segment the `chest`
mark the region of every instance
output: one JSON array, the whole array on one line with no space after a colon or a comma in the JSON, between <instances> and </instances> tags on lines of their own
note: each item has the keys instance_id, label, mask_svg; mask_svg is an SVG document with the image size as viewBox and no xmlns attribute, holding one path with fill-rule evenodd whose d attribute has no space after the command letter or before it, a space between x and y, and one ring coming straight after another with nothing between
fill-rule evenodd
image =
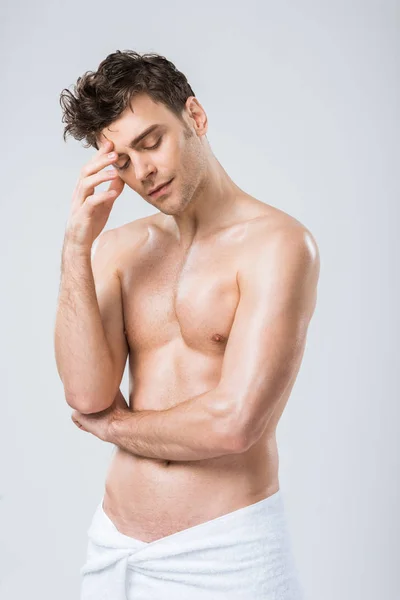
<instances>
[{"instance_id":1,"label":"chest","mask_svg":"<svg viewBox=\"0 0 400 600\"><path fill-rule=\"evenodd\" d=\"M176 248L154 245L144 249L134 262L131 267L126 269L122 282L122 290L126 333L131 350L150 350L180 339L190 348L203 352L223 350L228 339L239 298L239 292L236 280L236 266L235 255L230 245L196 245L183 252Z\"/></svg>"}]
</instances>

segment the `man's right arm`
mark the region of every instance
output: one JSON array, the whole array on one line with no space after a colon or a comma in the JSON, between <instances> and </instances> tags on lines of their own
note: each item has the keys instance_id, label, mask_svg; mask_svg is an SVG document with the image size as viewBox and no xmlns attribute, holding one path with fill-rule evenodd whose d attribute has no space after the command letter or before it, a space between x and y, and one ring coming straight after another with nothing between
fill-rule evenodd
<instances>
[{"instance_id":1,"label":"man's right arm","mask_svg":"<svg viewBox=\"0 0 400 600\"><path fill-rule=\"evenodd\" d=\"M125 335L120 281L116 264L116 236L115 229L101 232L95 243L95 252L65 240L62 256L61 279L54 336L55 354L58 372L64 386L66 401L72 408L87 414L101 411L111 406L118 391L123 374L129 349Z\"/></svg>"}]
</instances>

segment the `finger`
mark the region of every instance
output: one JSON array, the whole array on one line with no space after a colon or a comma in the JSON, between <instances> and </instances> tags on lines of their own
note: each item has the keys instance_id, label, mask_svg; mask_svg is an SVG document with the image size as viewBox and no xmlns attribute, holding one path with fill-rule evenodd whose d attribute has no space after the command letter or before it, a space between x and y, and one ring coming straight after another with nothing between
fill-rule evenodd
<instances>
[{"instance_id":1,"label":"finger","mask_svg":"<svg viewBox=\"0 0 400 600\"><path fill-rule=\"evenodd\" d=\"M125 182L119 175L113 179L110 184L107 191L115 191L116 193L116 198L120 195L124 188Z\"/></svg>"},{"instance_id":2,"label":"finger","mask_svg":"<svg viewBox=\"0 0 400 600\"><path fill-rule=\"evenodd\" d=\"M107 181L111 181L119 177L117 172L115 168L110 169L106 169L82 179L78 187L78 195L82 195L82 192L85 197L88 193L88 192L93 193L95 187L100 184Z\"/></svg>"},{"instance_id":3,"label":"finger","mask_svg":"<svg viewBox=\"0 0 400 600\"><path fill-rule=\"evenodd\" d=\"M85 431L87 431L84 427L78 420L76 416L73 415L75 414L74 412L71 416L71 419L77 427Z\"/></svg>"},{"instance_id":4,"label":"finger","mask_svg":"<svg viewBox=\"0 0 400 600\"><path fill-rule=\"evenodd\" d=\"M77 189L78 189L83 179L90 175L96 173L102 169L113 163L117 158L118 154L113 154L113 156L108 156L113 150L113 144L110 140L106 140L100 144L99 149L91 159L86 163L85 163L80 172L73 194L73 198L75 197Z\"/></svg>"},{"instance_id":5,"label":"finger","mask_svg":"<svg viewBox=\"0 0 400 600\"><path fill-rule=\"evenodd\" d=\"M75 189L72 202L72 206L73 210L80 207L87 199L87 197L94 194L95 187L100 184L107 181L112 181L118 177L119 178L117 171L114 169L107 169L105 170L85 178L79 180Z\"/></svg>"},{"instance_id":6,"label":"finger","mask_svg":"<svg viewBox=\"0 0 400 600\"><path fill-rule=\"evenodd\" d=\"M114 145L112 141L106 138L103 133L101 133L97 141L98 149L97 153L105 151L106 152L108 152L110 148L112 149Z\"/></svg>"},{"instance_id":7,"label":"finger","mask_svg":"<svg viewBox=\"0 0 400 600\"><path fill-rule=\"evenodd\" d=\"M97 183L95 179L88 178L87 182L91 180L92 184L91 188L84 189L86 184L86 183L83 183L83 189L78 192L76 203L79 206L88 199L88 194L94 196L94 186L105 181L112 181L106 191L107 192L111 192L110 197L113 197L115 199L120 195L124 188L125 183L116 170L112 169L113 170L107 170L102 173L106 174ZM88 186L91 184L87 183Z\"/></svg>"},{"instance_id":8,"label":"finger","mask_svg":"<svg viewBox=\"0 0 400 600\"><path fill-rule=\"evenodd\" d=\"M98 149L89 161L89 162L94 160L98 157L104 154L113 150L114 145L112 141L107 139L102 133L101 135L97 140L97 145Z\"/></svg>"},{"instance_id":9,"label":"finger","mask_svg":"<svg viewBox=\"0 0 400 600\"><path fill-rule=\"evenodd\" d=\"M72 194L71 210L73 212L82 205L87 195L94 193L94 187L104 181L115 176L113 172L115 169L102 173L98 173L103 169L117 160L118 156L115 152L112 156L109 156L110 152L113 151L114 145L112 141L108 140L101 134L98 144L99 148L95 154L83 167L80 172L79 176ZM95 179L88 180L93 174Z\"/></svg>"},{"instance_id":10,"label":"finger","mask_svg":"<svg viewBox=\"0 0 400 600\"><path fill-rule=\"evenodd\" d=\"M113 204L116 198L116 190L106 190L106 191L95 194L87 197L84 205L87 210L89 215L92 215L96 208L102 205L107 209L111 210Z\"/></svg>"},{"instance_id":11,"label":"finger","mask_svg":"<svg viewBox=\"0 0 400 600\"><path fill-rule=\"evenodd\" d=\"M110 140L106 139L104 136L99 140L98 149L95 154L91 157L87 163L88 168L95 164L99 161L105 160L110 153L114 151L114 143Z\"/></svg>"},{"instance_id":12,"label":"finger","mask_svg":"<svg viewBox=\"0 0 400 600\"><path fill-rule=\"evenodd\" d=\"M80 178L82 179L97 172L106 167L114 163L118 158L118 154L113 151L112 152L108 152L97 155L87 162L82 168L80 172Z\"/></svg>"}]
</instances>

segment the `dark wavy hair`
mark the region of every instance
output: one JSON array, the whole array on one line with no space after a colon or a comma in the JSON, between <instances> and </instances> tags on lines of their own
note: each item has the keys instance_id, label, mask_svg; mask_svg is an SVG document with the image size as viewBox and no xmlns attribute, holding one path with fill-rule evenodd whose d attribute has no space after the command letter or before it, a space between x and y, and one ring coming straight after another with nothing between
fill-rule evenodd
<instances>
[{"instance_id":1,"label":"dark wavy hair","mask_svg":"<svg viewBox=\"0 0 400 600\"><path fill-rule=\"evenodd\" d=\"M153 101L162 103L167 107L184 123L182 115L187 97L195 95L184 74L177 70L174 64L163 56L155 53L140 54L133 50L116 51L105 58L100 64L97 71L89 71L77 79L73 92L65 88L60 95L60 103L63 112L62 121L65 125L63 136L65 142L68 134L78 140L84 140L83 146L98 148L97 140L102 130L119 117L129 104L133 96L139 93L146 93Z\"/></svg>"}]
</instances>

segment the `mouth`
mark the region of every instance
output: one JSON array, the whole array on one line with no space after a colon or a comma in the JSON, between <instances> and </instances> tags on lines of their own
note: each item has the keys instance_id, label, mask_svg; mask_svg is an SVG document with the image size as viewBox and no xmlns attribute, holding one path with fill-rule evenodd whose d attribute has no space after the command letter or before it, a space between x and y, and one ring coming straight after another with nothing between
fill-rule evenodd
<instances>
[{"instance_id":1,"label":"mouth","mask_svg":"<svg viewBox=\"0 0 400 600\"><path fill-rule=\"evenodd\" d=\"M161 187L157 189L153 192L148 194L149 196L153 198L158 197L166 193L170 190L170 186L173 179L171 179L165 184Z\"/></svg>"}]
</instances>

